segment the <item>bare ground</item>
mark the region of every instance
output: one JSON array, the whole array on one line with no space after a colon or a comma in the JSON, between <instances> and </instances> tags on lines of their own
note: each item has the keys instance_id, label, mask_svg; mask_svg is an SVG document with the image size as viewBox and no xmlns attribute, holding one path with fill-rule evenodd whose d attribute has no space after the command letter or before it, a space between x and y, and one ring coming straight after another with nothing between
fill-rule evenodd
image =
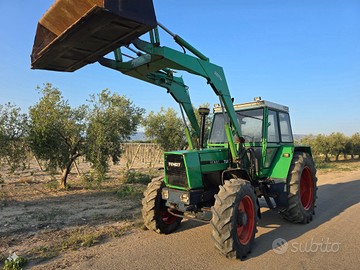
<instances>
[{"instance_id":1,"label":"bare ground","mask_svg":"<svg viewBox=\"0 0 360 270\"><path fill-rule=\"evenodd\" d=\"M140 229L142 225L141 214L141 193L147 186L143 184L123 184L123 166L112 166L108 175L108 180L102 183L100 189L96 182L86 181L78 175L74 168L67 181L72 187L67 190L59 190L53 187L57 181L47 172L41 171L33 159L30 165L30 169L14 174L11 178L7 176L6 168L1 173L3 183L0 183L0 260L2 264L11 251L24 258L28 259L27 269L35 267L36 269L65 268L90 258L79 252L79 258L72 256L72 261L66 260L65 254L88 249L95 245L102 245L117 237L128 234ZM329 180L347 176L360 171L360 160L348 160L336 163L336 167L332 166L326 166L318 171L318 176L325 177ZM90 179L90 165L84 162L78 165L80 171ZM132 187L124 190L131 193L121 193L120 190L124 187ZM89 250L89 256L93 257L97 255ZM138 169L143 172L148 172L148 169ZM61 175L55 175L57 179ZM152 171L158 173L156 169Z\"/></svg>"},{"instance_id":2,"label":"bare ground","mask_svg":"<svg viewBox=\"0 0 360 270\"><path fill-rule=\"evenodd\" d=\"M99 184L90 173L91 169L89 164L84 162L77 165L83 176L79 176L74 167L68 178L69 189L63 191L56 188L60 173L52 176L47 172L40 169L36 162L32 159L29 169L14 173L10 178L7 167L1 171L0 186L0 262L2 266L6 257L14 253L29 260L28 265L35 265L63 253L75 250L88 248L111 237L118 237L132 229L141 227L142 223L140 214L142 193L147 185L138 183L130 184L123 183L126 171L122 165L111 166L107 180ZM158 170L154 167L150 174L148 168L144 169L137 168L136 171L142 171L145 176L149 174L153 177L159 174Z\"/></svg>"}]
</instances>

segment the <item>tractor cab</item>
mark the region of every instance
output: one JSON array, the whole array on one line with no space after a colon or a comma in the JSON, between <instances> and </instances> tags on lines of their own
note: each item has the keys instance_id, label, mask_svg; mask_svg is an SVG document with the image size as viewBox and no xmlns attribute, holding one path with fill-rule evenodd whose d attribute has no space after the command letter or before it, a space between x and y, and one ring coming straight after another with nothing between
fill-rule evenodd
<instances>
[{"instance_id":1,"label":"tractor cab","mask_svg":"<svg viewBox=\"0 0 360 270\"><path fill-rule=\"evenodd\" d=\"M235 110L238 123L240 127L241 133L244 143L245 149L252 149L255 155L255 167L257 167L257 178L266 178L271 175L274 178L286 178L286 173L281 170L274 161L278 161L283 157L288 157L289 166L291 160L293 149L293 137L291 127L288 107L256 98L256 101L247 103L234 105ZM219 147L226 147L228 142L224 126L225 118L228 122L226 112L223 114L221 107L216 105L214 109L214 116L208 142L208 148ZM248 151L248 160L252 159L250 151ZM233 140L236 141L235 135Z\"/></svg>"}]
</instances>

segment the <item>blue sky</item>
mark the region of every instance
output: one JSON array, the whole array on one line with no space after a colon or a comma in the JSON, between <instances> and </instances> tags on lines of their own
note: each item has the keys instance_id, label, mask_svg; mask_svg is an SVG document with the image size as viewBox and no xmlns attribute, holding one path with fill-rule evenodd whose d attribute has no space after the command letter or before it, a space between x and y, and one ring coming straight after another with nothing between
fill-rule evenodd
<instances>
[{"instance_id":1,"label":"blue sky","mask_svg":"<svg viewBox=\"0 0 360 270\"><path fill-rule=\"evenodd\" d=\"M197 1L153 0L158 21L175 33L182 37L208 57L210 61L223 67L231 93L237 103L249 102L258 95L264 99L290 107L293 132L297 134L329 134L333 132L341 132L348 136L360 131L360 0L217 0ZM72 73L68 73L39 70L30 70L30 58L37 22L54 1L50 0L16 0L10 1L0 0L0 104L11 102L21 107L24 112L40 98L35 86L49 82L59 89L72 106L77 106L85 102L89 95L107 88L114 92L130 97L137 106L150 110L159 111L161 106L178 108L177 104L165 90L127 76L94 63ZM181 73L189 89L193 104L197 106L206 102L213 104L218 103L218 99L204 79L187 73ZM180 49L165 33L161 32L162 45Z\"/></svg>"}]
</instances>

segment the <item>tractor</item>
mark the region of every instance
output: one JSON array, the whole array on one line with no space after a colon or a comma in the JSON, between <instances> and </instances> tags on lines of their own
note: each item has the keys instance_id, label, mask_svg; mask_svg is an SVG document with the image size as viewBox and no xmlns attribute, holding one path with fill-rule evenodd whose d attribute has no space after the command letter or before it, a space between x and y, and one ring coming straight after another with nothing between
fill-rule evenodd
<instances>
[{"instance_id":1,"label":"tractor","mask_svg":"<svg viewBox=\"0 0 360 270\"><path fill-rule=\"evenodd\" d=\"M179 105L185 127L184 131L189 145L187 150L164 152L164 175L152 180L144 194L142 212L145 226L149 229L162 234L172 233L179 227L183 218L211 224L214 247L221 255L233 259L242 259L251 251L257 229L257 220L261 217L259 199L263 197L269 208L279 212L282 217L294 223L307 223L312 220L316 200L317 186L316 172L310 146L295 146L291 127L288 107L256 98L251 102L234 105L226 80L223 68L210 62L210 59L178 35L174 34L157 20L152 0L57 0L38 22L31 58L31 68L68 72L72 72L96 61L103 66L166 89ZM175 76L175 70L185 71L191 74L203 77L219 98L219 103L213 109L213 116L209 137L205 139L205 121L210 112L209 108L198 109L201 119L199 126L190 98L189 89L181 76ZM159 29L171 36L181 50L177 50L161 45ZM135 54L133 58L121 51L127 50ZM113 58L105 57L111 52L115 53ZM187 127L186 115L193 131ZM148 34L148 41L144 38Z\"/></svg>"}]
</instances>

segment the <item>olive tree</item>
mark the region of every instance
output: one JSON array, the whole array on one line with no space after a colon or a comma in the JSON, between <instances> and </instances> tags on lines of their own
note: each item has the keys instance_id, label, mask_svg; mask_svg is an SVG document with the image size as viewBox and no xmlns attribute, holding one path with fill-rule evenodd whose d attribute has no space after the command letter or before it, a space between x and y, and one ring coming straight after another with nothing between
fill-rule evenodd
<instances>
[{"instance_id":1,"label":"olive tree","mask_svg":"<svg viewBox=\"0 0 360 270\"><path fill-rule=\"evenodd\" d=\"M173 108L169 108L165 110L164 107L161 107L160 112L155 113L154 111L150 111L150 112L144 119L142 124L145 128L145 136L159 144L164 151L177 150L182 149L188 145L184 130L185 126L183 119L177 113ZM206 117L205 125L205 129L204 142L208 139L211 123L211 115ZM200 127L201 117L198 112L199 109L193 108L199 127ZM194 146L198 146L199 138L198 136L192 136ZM204 103L199 106L199 108L209 108L210 104L208 103ZM194 134L194 130L189 122L188 124L189 128L190 134Z\"/></svg>"},{"instance_id":2,"label":"olive tree","mask_svg":"<svg viewBox=\"0 0 360 270\"><path fill-rule=\"evenodd\" d=\"M332 132L328 137L329 142L330 146L330 153L335 156L336 161L337 161L341 153L345 153L343 152L346 150L347 140L346 136L342 133L338 132Z\"/></svg>"},{"instance_id":3,"label":"olive tree","mask_svg":"<svg viewBox=\"0 0 360 270\"><path fill-rule=\"evenodd\" d=\"M27 116L25 113L21 113L21 109L10 103L4 105L0 105L0 165L4 161L10 168L10 174L14 172L15 170L20 168L25 169L26 151L26 147L25 143L27 128Z\"/></svg>"},{"instance_id":4,"label":"olive tree","mask_svg":"<svg viewBox=\"0 0 360 270\"><path fill-rule=\"evenodd\" d=\"M83 150L86 155L86 160L92 163L93 167L96 171L99 178L103 179L108 168L108 160L110 156L114 165L118 162L121 155L121 145L125 140L129 140L131 135L135 134L145 112L145 110L134 106L132 102L124 96L116 94L111 95L111 91L105 90L96 96L91 94L90 98L90 105L87 116L88 124L86 131L86 148Z\"/></svg>"},{"instance_id":5,"label":"olive tree","mask_svg":"<svg viewBox=\"0 0 360 270\"><path fill-rule=\"evenodd\" d=\"M316 148L317 153L321 154L325 156L325 160L326 162L330 161L330 157L329 156L331 153L331 145L328 136L322 134L318 134L315 138L314 144L315 150Z\"/></svg>"},{"instance_id":6,"label":"olive tree","mask_svg":"<svg viewBox=\"0 0 360 270\"><path fill-rule=\"evenodd\" d=\"M72 164L78 157L83 156L91 162L99 177L103 178L108 168L107 163L110 155L115 164L121 155L120 146L121 142L135 132L137 127L140 123L143 110L133 105L131 101L124 96L120 96L116 94L111 95L110 90L103 90L96 100L95 94L90 96L89 104L73 108L69 105L68 101L63 98L60 91L49 83L46 83L43 88L38 87L37 89L42 95L38 103L30 108L29 136L30 146L33 152L37 157L46 161L49 169L54 171L60 168L62 172L60 184L62 188L66 188L66 181L71 169Z\"/></svg>"},{"instance_id":7,"label":"olive tree","mask_svg":"<svg viewBox=\"0 0 360 270\"><path fill-rule=\"evenodd\" d=\"M349 154L350 154L353 159L355 155L359 155L358 157L360 160L360 136L359 132L354 133L349 139L350 147Z\"/></svg>"},{"instance_id":8,"label":"olive tree","mask_svg":"<svg viewBox=\"0 0 360 270\"><path fill-rule=\"evenodd\" d=\"M160 144L161 148L165 151L174 150L179 150L184 148L187 144L186 137L184 131L184 124L182 118L178 117L177 113L173 108L169 108L165 110L164 107L161 107L160 112L155 113L154 111L150 111L148 115L144 119L142 123L145 129L145 136L150 139L154 140L156 143Z\"/></svg>"}]
</instances>

